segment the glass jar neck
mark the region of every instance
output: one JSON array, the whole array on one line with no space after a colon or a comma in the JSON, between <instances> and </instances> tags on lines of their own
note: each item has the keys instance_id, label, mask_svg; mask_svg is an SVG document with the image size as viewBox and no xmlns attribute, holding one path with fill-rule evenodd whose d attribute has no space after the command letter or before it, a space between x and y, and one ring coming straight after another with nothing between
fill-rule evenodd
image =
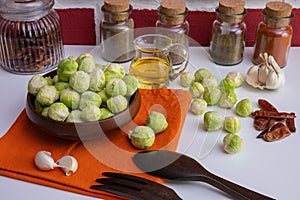
<instances>
[{"instance_id":1,"label":"glass jar neck","mask_svg":"<svg viewBox=\"0 0 300 200\"><path fill-rule=\"evenodd\" d=\"M217 20L221 22L222 23L227 23L232 25L236 25L242 23L244 19L245 14L246 16L246 11L242 12L244 13L238 14L229 14L220 12L218 8L216 9L217 19Z\"/></svg>"},{"instance_id":2,"label":"glass jar neck","mask_svg":"<svg viewBox=\"0 0 300 200\"><path fill-rule=\"evenodd\" d=\"M178 14L167 14L163 12L158 8L159 19L161 22L162 23L166 25L177 25L181 24L185 22L185 16L187 15L188 11L188 9L186 9L184 13Z\"/></svg>"},{"instance_id":3,"label":"glass jar neck","mask_svg":"<svg viewBox=\"0 0 300 200\"><path fill-rule=\"evenodd\" d=\"M278 28L281 28L286 27L290 25L290 21L293 17L293 13L290 17L279 18L273 17L266 14L264 10L263 13L263 21L266 25Z\"/></svg>"},{"instance_id":4,"label":"glass jar neck","mask_svg":"<svg viewBox=\"0 0 300 200\"><path fill-rule=\"evenodd\" d=\"M123 22L128 20L133 8L131 7L133 6L129 5L129 10L121 12L114 12L108 11L104 9L104 6L102 6L101 10L103 14L103 21L110 23L111 23L115 24Z\"/></svg>"}]
</instances>

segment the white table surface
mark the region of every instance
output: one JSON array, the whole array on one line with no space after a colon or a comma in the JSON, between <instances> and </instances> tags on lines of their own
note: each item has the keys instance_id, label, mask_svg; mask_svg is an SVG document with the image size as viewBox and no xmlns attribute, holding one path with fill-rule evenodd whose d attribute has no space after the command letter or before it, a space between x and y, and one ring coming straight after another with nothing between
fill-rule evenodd
<instances>
[{"instance_id":1,"label":"white table surface","mask_svg":"<svg viewBox=\"0 0 300 200\"><path fill-rule=\"evenodd\" d=\"M255 139L258 132L253 127L253 119L249 117L247 118L239 118L242 123L242 128L238 133L242 138L244 142L242 150L238 153L234 155L225 154L222 148L222 140L225 134L223 131L219 131L207 133L203 130L202 116L198 116L188 113L182 132L178 150L194 158L204 165L207 169L217 175L274 198L285 200L300 199L300 191L299 187L300 183L300 136L299 131L280 141L268 143L260 139ZM267 91L267 90L262 91L251 87L245 83L239 88L236 91L239 100L246 98L250 98L257 109L257 98L264 98L268 100L277 107L280 111L295 112L297 116L300 115L299 91L300 81L300 68L299 63L300 47L293 47L290 51L288 64L284 69L286 76L286 84L278 90ZM16 75L0 69L0 89L1 93L0 116L0 137L4 135L15 120L25 105L25 98L27 90L27 83L32 75ZM16 199L47 200L54 199L58 200L95 199L91 197L81 195L52 188L0 176L0 195L1 199L9 200ZM243 62L237 65L229 67L215 65L209 60L205 49L198 47L192 47L190 50L190 63L187 71L194 71L199 68L207 68L220 80L226 76L227 72L232 71L239 71L244 77L248 68L252 66L251 59L253 49L249 47L246 48ZM197 182L176 182L166 181L165 184L172 188L184 199L193 200L206 199L230 199L226 194L204 183ZM82 53L90 52L93 48L92 46L65 46L66 56L72 55L76 56ZM206 110L219 110L224 116L231 115L235 115L233 109L229 110L221 109L216 106L211 106ZM179 80L175 80L171 88L183 88L179 86ZM298 128L299 119L296 117L296 127ZM128 62L124 65L128 66Z\"/></svg>"}]
</instances>

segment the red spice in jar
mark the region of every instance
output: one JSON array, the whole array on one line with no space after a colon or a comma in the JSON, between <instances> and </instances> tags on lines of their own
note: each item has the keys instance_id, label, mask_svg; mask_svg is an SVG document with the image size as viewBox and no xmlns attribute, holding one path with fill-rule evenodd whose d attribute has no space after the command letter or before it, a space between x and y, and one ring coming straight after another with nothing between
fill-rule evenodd
<instances>
[{"instance_id":1,"label":"red spice in jar","mask_svg":"<svg viewBox=\"0 0 300 200\"><path fill-rule=\"evenodd\" d=\"M263 10L264 20L260 22L257 29L256 38L254 49L254 54L252 60L254 64L261 64L262 60L259 55L266 52L268 55L272 55L280 67L284 67L287 63L287 60L293 34L293 30L291 24L290 26L290 21L293 16L292 11L292 7L288 3L282 2L270 2L266 4L266 8Z\"/></svg>"}]
</instances>

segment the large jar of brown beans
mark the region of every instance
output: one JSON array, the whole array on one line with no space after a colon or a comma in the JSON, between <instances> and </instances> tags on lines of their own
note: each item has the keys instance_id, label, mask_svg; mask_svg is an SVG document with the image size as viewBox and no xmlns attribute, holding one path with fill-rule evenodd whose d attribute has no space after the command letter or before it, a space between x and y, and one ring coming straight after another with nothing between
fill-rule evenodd
<instances>
[{"instance_id":1,"label":"large jar of brown beans","mask_svg":"<svg viewBox=\"0 0 300 200\"><path fill-rule=\"evenodd\" d=\"M0 66L7 71L18 74L30 74L46 72L56 67L61 59L64 57L63 41L60 20L58 15L53 8L54 0L0 0Z\"/></svg>"}]
</instances>

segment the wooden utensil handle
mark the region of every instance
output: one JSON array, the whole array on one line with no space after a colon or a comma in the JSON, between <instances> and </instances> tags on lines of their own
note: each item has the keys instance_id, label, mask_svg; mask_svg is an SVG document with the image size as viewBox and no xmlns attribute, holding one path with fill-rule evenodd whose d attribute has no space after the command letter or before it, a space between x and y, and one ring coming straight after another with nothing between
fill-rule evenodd
<instances>
[{"instance_id":1,"label":"wooden utensil handle","mask_svg":"<svg viewBox=\"0 0 300 200\"><path fill-rule=\"evenodd\" d=\"M199 175L199 179L202 181L214 186L230 195L236 199L241 200L257 200L255 199L264 200L270 200L274 198L272 198L256 192L254 191L241 186L222 178L213 174L209 172L208 172L204 174L206 175L201 175L201 178Z\"/></svg>"}]
</instances>

